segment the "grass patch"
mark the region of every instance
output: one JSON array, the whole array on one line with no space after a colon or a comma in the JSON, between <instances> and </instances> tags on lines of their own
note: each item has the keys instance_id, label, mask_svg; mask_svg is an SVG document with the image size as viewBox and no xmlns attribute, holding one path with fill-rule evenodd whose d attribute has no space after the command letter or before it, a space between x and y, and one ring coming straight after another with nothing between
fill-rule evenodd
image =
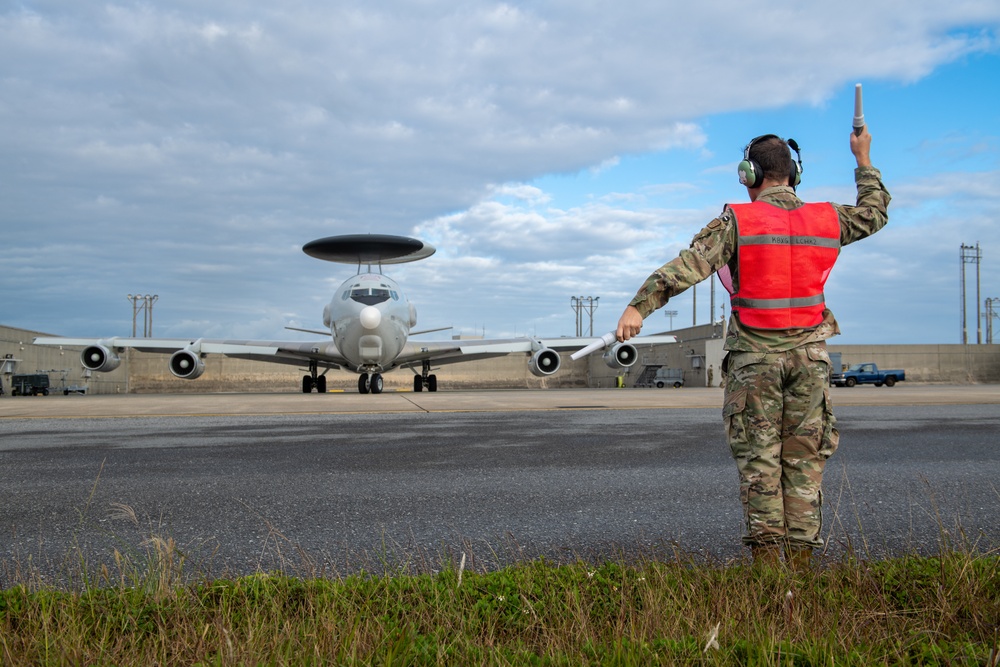
<instances>
[{"instance_id":1,"label":"grass patch","mask_svg":"<svg viewBox=\"0 0 1000 667\"><path fill-rule=\"evenodd\" d=\"M141 557L118 555L115 564L70 590L23 580L0 591L0 660L4 664L167 664L510 665L991 665L1000 665L1000 556L955 550L932 557L913 556L870 562L849 558L805 574L780 567L755 567L745 562L708 563L678 555L670 561L553 564L539 559L492 571L466 569L464 560L437 573L306 578L265 573L237 578L182 577L183 559L169 540L148 541Z\"/></svg>"}]
</instances>

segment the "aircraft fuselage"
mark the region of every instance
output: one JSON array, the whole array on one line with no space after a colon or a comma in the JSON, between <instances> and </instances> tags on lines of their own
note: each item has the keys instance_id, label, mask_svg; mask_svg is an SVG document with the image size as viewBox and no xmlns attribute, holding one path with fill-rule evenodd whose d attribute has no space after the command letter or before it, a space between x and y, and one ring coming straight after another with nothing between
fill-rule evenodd
<instances>
[{"instance_id":1,"label":"aircraft fuselage","mask_svg":"<svg viewBox=\"0 0 1000 667\"><path fill-rule=\"evenodd\" d=\"M361 273L345 281L336 291L324 311L324 323L330 330L338 350L347 361L349 369L362 373L381 373L394 367L393 363L405 345L411 329L416 323L416 312L395 281L382 274L372 273Z\"/></svg>"}]
</instances>

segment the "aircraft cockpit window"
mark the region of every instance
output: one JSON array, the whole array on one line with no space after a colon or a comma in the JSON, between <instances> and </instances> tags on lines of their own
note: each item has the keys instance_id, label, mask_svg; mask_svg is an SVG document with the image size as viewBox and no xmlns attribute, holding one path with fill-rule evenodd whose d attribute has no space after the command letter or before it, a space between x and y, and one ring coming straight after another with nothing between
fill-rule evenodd
<instances>
[{"instance_id":1,"label":"aircraft cockpit window","mask_svg":"<svg viewBox=\"0 0 1000 667\"><path fill-rule=\"evenodd\" d=\"M389 290L380 288L353 288L350 294L352 300L368 305L374 305L385 301L390 298Z\"/></svg>"}]
</instances>

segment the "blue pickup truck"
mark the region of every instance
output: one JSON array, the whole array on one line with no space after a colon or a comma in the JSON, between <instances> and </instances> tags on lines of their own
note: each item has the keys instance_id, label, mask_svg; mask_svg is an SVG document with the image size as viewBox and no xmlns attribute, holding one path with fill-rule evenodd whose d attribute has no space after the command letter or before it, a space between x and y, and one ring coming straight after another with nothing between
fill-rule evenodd
<instances>
[{"instance_id":1,"label":"blue pickup truck","mask_svg":"<svg viewBox=\"0 0 1000 667\"><path fill-rule=\"evenodd\" d=\"M852 387L858 384L873 384L877 387L884 385L888 387L894 386L896 382L905 380L905 370L879 370L875 363L861 363L850 366L845 372L833 374L831 380L834 385Z\"/></svg>"}]
</instances>

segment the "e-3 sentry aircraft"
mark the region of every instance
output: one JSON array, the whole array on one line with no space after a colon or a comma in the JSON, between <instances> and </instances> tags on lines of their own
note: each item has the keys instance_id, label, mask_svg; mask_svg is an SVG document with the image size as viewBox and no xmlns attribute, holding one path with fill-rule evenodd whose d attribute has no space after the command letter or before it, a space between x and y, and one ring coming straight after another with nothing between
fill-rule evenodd
<instances>
[{"instance_id":1,"label":"e-3 sentry aircraft","mask_svg":"<svg viewBox=\"0 0 1000 667\"><path fill-rule=\"evenodd\" d=\"M54 337L35 337L34 344L52 346L83 346L81 364L90 371L111 372L120 366L120 355L128 348L146 352L170 354L167 367L175 377L190 380L200 377L205 369L204 358L210 354L222 354L231 357L309 367L302 379L302 393L326 392L326 373L333 368L359 373L358 392L380 394L383 389L383 374L399 367L413 370L413 391L437 391L438 385L433 366L522 353L528 354L529 371L540 378L558 372L561 362L560 351L578 351L598 338L561 338L545 339L533 337L485 340L409 341L409 336L424 333L410 330L417 324L416 310L396 282L381 272L382 265L410 262L430 257L436 249L414 238L384 235L346 235L318 239L303 246L304 253L323 260L358 265L358 273L343 283L323 310L323 322L333 339L315 342L242 340L126 338L87 339ZM616 343L606 349L603 360L612 368L625 368L634 364L638 355L633 343ZM652 335L632 339L636 344L656 344L676 342L672 335ZM324 335L325 331L299 330Z\"/></svg>"}]
</instances>

